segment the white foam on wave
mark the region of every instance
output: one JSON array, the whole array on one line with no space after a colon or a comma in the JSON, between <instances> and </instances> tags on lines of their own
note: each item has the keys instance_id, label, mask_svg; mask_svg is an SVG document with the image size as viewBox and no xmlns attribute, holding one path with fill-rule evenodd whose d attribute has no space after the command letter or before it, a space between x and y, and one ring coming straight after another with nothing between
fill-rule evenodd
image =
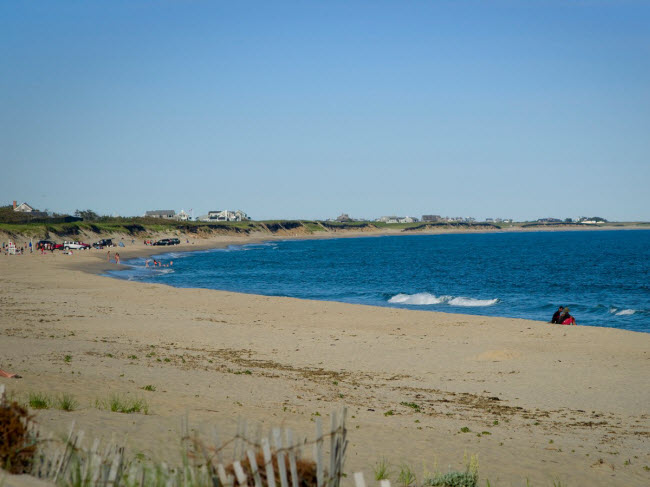
<instances>
[{"instance_id":1,"label":"white foam on wave","mask_svg":"<svg viewBox=\"0 0 650 487\"><path fill-rule=\"evenodd\" d=\"M388 300L389 303L398 304L421 305L426 305L439 304L450 298L446 296L438 297L434 295L426 292L424 293L417 293L412 295L401 293L396 295L392 297Z\"/></svg>"},{"instance_id":2,"label":"white foam on wave","mask_svg":"<svg viewBox=\"0 0 650 487\"><path fill-rule=\"evenodd\" d=\"M480 300L480 299L461 297L455 297L448 302L449 305L465 307L484 307L491 306L497 303L499 299Z\"/></svg>"},{"instance_id":3,"label":"white foam on wave","mask_svg":"<svg viewBox=\"0 0 650 487\"><path fill-rule=\"evenodd\" d=\"M614 313L617 316L623 316L632 315L636 313L636 310L632 309L625 309Z\"/></svg>"},{"instance_id":4,"label":"white foam on wave","mask_svg":"<svg viewBox=\"0 0 650 487\"><path fill-rule=\"evenodd\" d=\"M389 299L388 302L394 304L421 305L432 305L446 303L453 306L470 307L482 307L491 306L497 303L499 299L482 300L473 298L446 296L436 296L426 292L424 293L417 293L412 295L401 293L394 296Z\"/></svg>"}]
</instances>

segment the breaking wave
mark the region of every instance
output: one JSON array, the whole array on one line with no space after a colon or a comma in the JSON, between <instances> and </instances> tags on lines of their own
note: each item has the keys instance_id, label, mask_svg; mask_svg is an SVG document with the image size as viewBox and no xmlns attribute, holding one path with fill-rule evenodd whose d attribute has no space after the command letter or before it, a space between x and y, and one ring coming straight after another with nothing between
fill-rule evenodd
<instances>
[{"instance_id":1,"label":"breaking wave","mask_svg":"<svg viewBox=\"0 0 650 487\"><path fill-rule=\"evenodd\" d=\"M435 295L428 293L419 293L410 295L401 293L391 297L388 301L389 303L398 304L421 305L427 305L440 304L452 298L449 296L436 297Z\"/></svg>"},{"instance_id":2,"label":"breaking wave","mask_svg":"<svg viewBox=\"0 0 650 487\"><path fill-rule=\"evenodd\" d=\"M481 300L472 298L458 297L450 300L448 304L456 306L473 307L482 307L491 306L497 303L498 299Z\"/></svg>"},{"instance_id":3,"label":"breaking wave","mask_svg":"<svg viewBox=\"0 0 650 487\"><path fill-rule=\"evenodd\" d=\"M610 308L610 313L611 313L617 316L627 316L632 315L636 313L636 310L632 309L627 309L619 310L616 308Z\"/></svg>"},{"instance_id":4,"label":"breaking wave","mask_svg":"<svg viewBox=\"0 0 650 487\"><path fill-rule=\"evenodd\" d=\"M401 293L394 296L387 301L392 304L419 305L432 305L445 303L452 306L469 307L484 307L491 306L498 303L498 299L481 300L479 299L464 297L442 296L437 296L424 292L426 293L407 294Z\"/></svg>"}]
</instances>

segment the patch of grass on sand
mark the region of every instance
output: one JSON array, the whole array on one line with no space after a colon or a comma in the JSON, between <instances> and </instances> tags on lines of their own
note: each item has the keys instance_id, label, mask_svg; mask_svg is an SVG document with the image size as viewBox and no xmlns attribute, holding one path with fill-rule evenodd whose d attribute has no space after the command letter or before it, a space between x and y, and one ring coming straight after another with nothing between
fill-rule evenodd
<instances>
[{"instance_id":1,"label":"patch of grass on sand","mask_svg":"<svg viewBox=\"0 0 650 487\"><path fill-rule=\"evenodd\" d=\"M51 399L45 394L40 392L36 392L34 393L29 393L28 400L29 407L33 409L48 409L51 407L52 403Z\"/></svg>"},{"instance_id":2,"label":"patch of grass on sand","mask_svg":"<svg viewBox=\"0 0 650 487\"><path fill-rule=\"evenodd\" d=\"M152 392L156 391L156 387L154 385L148 384L150 385L146 385L141 388L142 389L146 391L150 391Z\"/></svg>"},{"instance_id":3,"label":"patch of grass on sand","mask_svg":"<svg viewBox=\"0 0 650 487\"><path fill-rule=\"evenodd\" d=\"M400 467L400 471L398 476L397 483L402 487L410 487L416 483L416 475L408 465L405 464Z\"/></svg>"},{"instance_id":4,"label":"patch of grass on sand","mask_svg":"<svg viewBox=\"0 0 650 487\"><path fill-rule=\"evenodd\" d=\"M460 487L476 487L478 484L478 461L477 457L472 455L468 460L466 456L465 458L466 467L464 471L451 471L444 474L439 472L431 474L426 474L424 479L421 484L422 486L431 487L445 487L449 486ZM486 481L486 485L489 487L490 485L489 481Z\"/></svg>"},{"instance_id":5,"label":"patch of grass on sand","mask_svg":"<svg viewBox=\"0 0 650 487\"><path fill-rule=\"evenodd\" d=\"M76 409L79 405L77 400L71 395L67 393L64 393L56 398L55 405L56 408L61 410L68 411L72 411Z\"/></svg>"},{"instance_id":6,"label":"patch of grass on sand","mask_svg":"<svg viewBox=\"0 0 650 487\"><path fill-rule=\"evenodd\" d=\"M390 470L390 464L386 458L382 458L374 465L374 477L376 481L384 480L389 478L391 473Z\"/></svg>"},{"instance_id":7,"label":"patch of grass on sand","mask_svg":"<svg viewBox=\"0 0 650 487\"><path fill-rule=\"evenodd\" d=\"M95 405L98 409L105 409L114 412L118 412L127 414L134 413L139 413L148 414L149 410L148 402L141 398L129 398L116 394L114 394L106 400L96 400Z\"/></svg>"},{"instance_id":8,"label":"patch of grass on sand","mask_svg":"<svg viewBox=\"0 0 650 487\"><path fill-rule=\"evenodd\" d=\"M411 402L406 402L402 401L404 402L400 402L400 405L411 408L412 409L416 412L421 412L421 408L420 407L417 403Z\"/></svg>"}]
</instances>

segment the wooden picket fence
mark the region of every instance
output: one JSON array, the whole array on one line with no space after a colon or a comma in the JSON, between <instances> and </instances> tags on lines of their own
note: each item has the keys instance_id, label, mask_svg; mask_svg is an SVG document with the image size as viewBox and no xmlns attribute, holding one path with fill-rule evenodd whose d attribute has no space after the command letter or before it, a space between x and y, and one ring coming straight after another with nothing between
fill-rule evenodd
<instances>
[{"instance_id":1,"label":"wooden picket fence","mask_svg":"<svg viewBox=\"0 0 650 487\"><path fill-rule=\"evenodd\" d=\"M215 428L210 445L190 434L187 417L181 424L183 452L181 466L171 467L165 463L148 464L125 457L125 447L112 443L102 444L98 438L93 439L90 449L83 448L84 432L75 428L74 421L64 440L54 438L53 434L43 439L33 427L30 433L38 444L39 449L32 466L31 475L61 485L80 486L125 486L130 487L154 485L168 487L185 486L235 487L239 486L262 487L339 487L344 476L343 468L348 441L345 423L347 410L344 406L340 411L331 413L329 429L324 430L321 416L314 416L316 432L314 440L298 439L290 429L273 428L268 438L251 439L245 420L239 420L236 434L224 442ZM357 487L367 487L361 472L354 474L352 479ZM302 459L303 451L312 448L312 461ZM4 384L0 384L0 406L5 404ZM301 478L300 469L308 464L312 471ZM380 487L390 487L390 481L380 481ZM329 439L329 462L324 453Z\"/></svg>"}]
</instances>

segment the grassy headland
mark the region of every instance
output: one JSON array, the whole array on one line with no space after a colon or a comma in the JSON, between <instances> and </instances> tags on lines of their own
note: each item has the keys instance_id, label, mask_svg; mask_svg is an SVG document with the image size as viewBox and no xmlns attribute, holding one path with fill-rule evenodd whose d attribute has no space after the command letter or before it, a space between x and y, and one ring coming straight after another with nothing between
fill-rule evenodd
<instances>
[{"instance_id":1,"label":"grassy headland","mask_svg":"<svg viewBox=\"0 0 650 487\"><path fill-rule=\"evenodd\" d=\"M11 206L0 207L0 233L15 239L33 238L38 239L95 239L109 236L139 239L154 239L169 236L192 237L265 235L296 236L323 235L329 233L400 233L431 232L544 230L611 228L650 228L650 222L614 222L601 225L587 225L578 223L502 222L438 222L386 223L374 221L358 221L344 222L313 220L276 220L229 222L201 222L164 220L156 218L138 217L120 217L98 216L92 219L83 219L66 215L56 215L52 217L34 217L27 213L14 212Z\"/></svg>"}]
</instances>

